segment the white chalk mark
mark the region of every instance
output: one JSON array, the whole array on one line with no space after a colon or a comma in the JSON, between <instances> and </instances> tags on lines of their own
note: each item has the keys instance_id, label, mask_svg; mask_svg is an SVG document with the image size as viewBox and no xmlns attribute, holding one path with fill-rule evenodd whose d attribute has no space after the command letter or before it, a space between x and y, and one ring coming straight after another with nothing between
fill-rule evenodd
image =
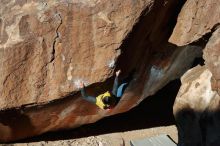
<instances>
[{"instance_id":1,"label":"white chalk mark","mask_svg":"<svg viewBox=\"0 0 220 146\"><path fill-rule=\"evenodd\" d=\"M157 79L161 79L163 77L164 73L163 69L155 66L153 65L150 71L150 79L154 79L153 80Z\"/></svg>"},{"instance_id":2,"label":"white chalk mark","mask_svg":"<svg viewBox=\"0 0 220 146\"><path fill-rule=\"evenodd\" d=\"M88 86L88 82L82 79L75 79L74 81L73 79L74 86L79 89L80 87L80 83L83 82L85 86Z\"/></svg>"},{"instance_id":3,"label":"white chalk mark","mask_svg":"<svg viewBox=\"0 0 220 146\"><path fill-rule=\"evenodd\" d=\"M72 79L72 73L73 67L70 65L69 69L68 67L67 76L67 78L70 82Z\"/></svg>"},{"instance_id":4,"label":"white chalk mark","mask_svg":"<svg viewBox=\"0 0 220 146\"><path fill-rule=\"evenodd\" d=\"M20 19L21 21L22 16L17 16L16 19L15 23L10 25L5 28L5 30L8 36L8 39L6 43L2 45L0 45L0 48L5 48L9 46L11 46L18 43L23 41L23 40L20 35L19 25Z\"/></svg>"},{"instance_id":5,"label":"white chalk mark","mask_svg":"<svg viewBox=\"0 0 220 146\"><path fill-rule=\"evenodd\" d=\"M108 64L109 69L110 68L114 68L115 66L115 60L113 59L109 61Z\"/></svg>"},{"instance_id":6,"label":"white chalk mark","mask_svg":"<svg viewBox=\"0 0 220 146\"><path fill-rule=\"evenodd\" d=\"M74 83L75 87L76 85L76 88L80 88L80 84L81 80L77 79L79 80L75 80Z\"/></svg>"},{"instance_id":7,"label":"white chalk mark","mask_svg":"<svg viewBox=\"0 0 220 146\"><path fill-rule=\"evenodd\" d=\"M149 78L148 79L146 84L144 88L145 89L144 92L145 93L149 95L152 95L153 94L155 89L156 89L161 85L157 83L163 82L161 80L164 76L164 71L163 69L153 65L150 70Z\"/></svg>"},{"instance_id":8,"label":"white chalk mark","mask_svg":"<svg viewBox=\"0 0 220 146\"><path fill-rule=\"evenodd\" d=\"M70 113L71 115L71 113L75 108L76 110L76 106L72 105L74 106L70 106L64 109L59 115L59 120L64 120Z\"/></svg>"},{"instance_id":9,"label":"white chalk mark","mask_svg":"<svg viewBox=\"0 0 220 146\"><path fill-rule=\"evenodd\" d=\"M62 61L65 61L65 56L62 54L61 53Z\"/></svg>"},{"instance_id":10,"label":"white chalk mark","mask_svg":"<svg viewBox=\"0 0 220 146\"><path fill-rule=\"evenodd\" d=\"M107 15L102 12L100 12L99 11L98 16L108 24L112 24L113 22L109 19Z\"/></svg>"}]
</instances>

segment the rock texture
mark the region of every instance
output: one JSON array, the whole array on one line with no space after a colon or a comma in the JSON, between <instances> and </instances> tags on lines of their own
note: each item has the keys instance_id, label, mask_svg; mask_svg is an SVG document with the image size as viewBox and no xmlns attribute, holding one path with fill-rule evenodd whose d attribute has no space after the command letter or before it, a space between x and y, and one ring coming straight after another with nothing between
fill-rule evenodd
<instances>
[{"instance_id":1,"label":"rock texture","mask_svg":"<svg viewBox=\"0 0 220 146\"><path fill-rule=\"evenodd\" d=\"M178 17L177 23L171 36L169 39L169 42L173 43L179 46L181 46L189 44L197 41L207 34L212 32L220 23L220 11L219 7L220 1L216 0L208 0L210 1L202 0L187 0L182 9Z\"/></svg>"},{"instance_id":2,"label":"rock texture","mask_svg":"<svg viewBox=\"0 0 220 146\"><path fill-rule=\"evenodd\" d=\"M177 1L171 0L102 0L62 0L60 1L48 0L41 1L33 0L4 1L0 1L0 70L1 74L0 81L0 141L11 141L33 136L49 131L72 128L88 123L95 122L103 117L129 110L148 96L153 94L171 80L181 76L191 65L195 57L201 56L201 47L193 45L178 47L167 42L173 28L177 14L178 9L181 4ZM112 111L107 111L101 110L94 105L81 99L77 87L78 81L83 80L86 84L88 93L92 95L98 95L107 90L111 90L113 76L115 69L122 69L122 74L121 78L126 77L132 71L134 71L134 77L118 105Z\"/></svg>"},{"instance_id":3,"label":"rock texture","mask_svg":"<svg viewBox=\"0 0 220 146\"><path fill-rule=\"evenodd\" d=\"M171 36L168 41L179 46L183 46L192 45L192 44L201 46L204 50L203 58L205 59L205 65L194 68L186 73L182 78L182 85L180 90L177 96L174 106L174 114L176 118L179 136L179 143L184 145L191 146L198 145L211 146L215 146L220 145L219 120L219 104L220 96L219 91L220 83L219 85L220 74L219 65L220 61L219 56L220 40L219 36L220 36L219 24L220 18L220 10L218 6L220 3L220 1L216 0L204 1L206 0L187 0L182 9L177 19L177 23Z\"/></svg>"},{"instance_id":4,"label":"rock texture","mask_svg":"<svg viewBox=\"0 0 220 146\"><path fill-rule=\"evenodd\" d=\"M1 84L1 100L0 105L2 109L16 107L23 105L43 103L61 98L78 89L73 84L79 80L83 80L89 85L97 82L104 81L111 76L115 66L115 62L120 54L120 46L123 40L136 22L142 12L147 6L151 5L151 1L140 1L135 3L131 1L124 3L122 1L102 2L94 0L90 1L52 1L46 1L42 2L36 1L27 1L1 1L1 46Z\"/></svg>"},{"instance_id":5,"label":"rock texture","mask_svg":"<svg viewBox=\"0 0 220 146\"><path fill-rule=\"evenodd\" d=\"M220 128L219 124L220 120L219 113L219 108L220 96L216 91L212 91L211 82L212 73L205 67L198 66L186 72L181 79L182 85L176 98L173 109L175 117L177 124L179 139L179 145L190 146L200 145L211 146L216 146L220 144Z\"/></svg>"},{"instance_id":6,"label":"rock texture","mask_svg":"<svg viewBox=\"0 0 220 146\"><path fill-rule=\"evenodd\" d=\"M207 44L205 48L203 58L204 56L205 62L205 63L208 68L212 73L213 74L212 81L212 89L218 91L218 94L220 94L220 81L219 83L220 77L220 56L219 58L220 50L220 29L217 29L212 35Z\"/></svg>"}]
</instances>

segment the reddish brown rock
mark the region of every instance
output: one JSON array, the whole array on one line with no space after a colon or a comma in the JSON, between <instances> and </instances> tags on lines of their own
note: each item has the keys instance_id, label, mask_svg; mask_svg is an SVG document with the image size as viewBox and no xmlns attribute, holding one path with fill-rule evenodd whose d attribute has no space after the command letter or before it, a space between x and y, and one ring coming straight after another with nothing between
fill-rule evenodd
<instances>
[{"instance_id":1,"label":"reddish brown rock","mask_svg":"<svg viewBox=\"0 0 220 146\"><path fill-rule=\"evenodd\" d=\"M212 28L213 30L220 22L220 8L219 10L220 1L218 0L187 0L182 9L178 17L177 23L171 36L169 40L169 42L170 42L179 46L181 46L186 45L199 40L200 39L205 35L208 33L212 32Z\"/></svg>"},{"instance_id":2,"label":"reddish brown rock","mask_svg":"<svg viewBox=\"0 0 220 146\"><path fill-rule=\"evenodd\" d=\"M67 1L56 2L52 1L44 2L33 1L26 3L25 1L9 2L0 2L5 7L1 7L1 29L2 31L0 49L1 47L1 70L2 76L0 80L1 84L1 100L0 105L3 109L7 108L18 107L27 104L36 104L61 98L77 90L73 83L79 80L83 80L89 85L98 82L103 81L112 76L116 60L120 54L120 46L123 40L136 22L142 11L145 7L151 5L151 1L133 3L132 1L125 3L121 1L101 1L74 1L69 2Z\"/></svg>"},{"instance_id":3,"label":"reddish brown rock","mask_svg":"<svg viewBox=\"0 0 220 146\"><path fill-rule=\"evenodd\" d=\"M106 116L126 111L137 105L141 101L148 96L153 94L171 80L182 75L190 66L195 57L201 56L201 48L196 46L179 47L167 43L168 38L172 29L171 22L175 21L175 11L179 1L165 0L154 1L152 0L145 1L139 0L135 1L131 0L89 0L55 1L49 0L44 2L19 0L20 1L1 1L0 4L0 70L1 74L0 81L0 141L11 141L40 134L49 131L72 128L85 124L94 122ZM118 105L112 111L105 111L100 109L94 105L81 99L76 86L79 80L83 80L88 86L87 90L90 95L98 95L107 90L111 90L113 75L115 69L122 69L122 74L121 78L125 77L134 69L134 77Z\"/></svg>"}]
</instances>

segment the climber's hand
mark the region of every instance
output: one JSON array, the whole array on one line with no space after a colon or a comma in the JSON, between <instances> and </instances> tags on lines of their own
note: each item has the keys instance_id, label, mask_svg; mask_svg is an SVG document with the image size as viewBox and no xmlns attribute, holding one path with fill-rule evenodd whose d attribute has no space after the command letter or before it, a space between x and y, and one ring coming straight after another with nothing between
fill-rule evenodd
<instances>
[{"instance_id":1,"label":"climber's hand","mask_svg":"<svg viewBox=\"0 0 220 146\"><path fill-rule=\"evenodd\" d=\"M116 71L116 76L120 76L119 75L121 72L121 70L117 70L119 71Z\"/></svg>"},{"instance_id":2,"label":"climber's hand","mask_svg":"<svg viewBox=\"0 0 220 146\"><path fill-rule=\"evenodd\" d=\"M83 82L81 81L79 84L79 88L84 88L85 86Z\"/></svg>"}]
</instances>

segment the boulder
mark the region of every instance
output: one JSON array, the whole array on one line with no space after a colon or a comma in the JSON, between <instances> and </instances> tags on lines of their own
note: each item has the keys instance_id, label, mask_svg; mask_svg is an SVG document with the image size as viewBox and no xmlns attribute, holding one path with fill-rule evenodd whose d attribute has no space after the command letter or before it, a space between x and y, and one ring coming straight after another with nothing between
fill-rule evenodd
<instances>
[{"instance_id":1,"label":"boulder","mask_svg":"<svg viewBox=\"0 0 220 146\"><path fill-rule=\"evenodd\" d=\"M205 61L205 65L196 67L188 71L181 79L182 85L178 94L175 101L173 109L177 125L179 136L179 145L196 146L194 145L215 146L220 145L220 139L219 116L219 103L220 99L219 95L219 88L220 86L219 81L220 77L219 62L220 64L219 56L220 38L219 40L220 32L219 28L220 20L220 10L218 6L220 3L220 1L216 0L204 1L206 0L187 0L182 8L177 20L177 23L171 36L168 41L178 46L197 45L204 48L203 53L203 57Z\"/></svg>"},{"instance_id":2,"label":"boulder","mask_svg":"<svg viewBox=\"0 0 220 146\"><path fill-rule=\"evenodd\" d=\"M167 41L174 26L179 4L179 1L167 0L88 0L64 0L58 1L50 0L42 1L32 0L28 1L24 0L8 1L0 1L0 115L0 141L8 142L45 133L45 132L78 127L84 124L95 122L103 117L127 111L138 104L145 98L153 94L170 81L181 76L191 65L195 57L201 56L201 47L193 45L179 47L169 43ZM133 71L133 77L121 100L113 110L101 110L96 106L82 99L77 86L80 81L84 81L87 87L86 89L89 94L96 96L112 88L114 73L116 69L121 69L122 73L120 79L127 77Z\"/></svg>"},{"instance_id":3,"label":"boulder","mask_svg":"<svg viewBox=\"0 0 220 146\"><path fill-rule=\"evenodd\" d=\"M214 31L206 46L204 50L203 58L205 59L205 64L212 73L213 74L212 81L212 89L215 90L220 94L220 81L219 83L220 77L220 44L220 30L218 27L218 29Z\"/></svg>"},{"instance_id":4,"label":"boulder","mask_svg":"<svg viewBox=\"0 0 220 146\"><path fill-rule=\"evenodd\" d=\"M179 91L174 104L173 108L175 119L177 123L178 135L179 139L178 141L179 145L193 146L197 145L212 146L216 146L220 144L220 128L219 124L220 120L219 114L220 115L219 109L220 97L216 91L212 91L211 82L212 73L204 66L198 66L186 72L181 78L182 85Z\"/></svg>"},{"instance_id":5,"label":"boulder","mask_svg":"<svg viewBox=\"0 0 220 146\"><path fill-rule=\"evenodd\" d=\"M179 46L182 46L196 42L200 40L209 41L204 36L208 35L208 34L212 33L215 28L219 26L220 22L220 14L219 16L220 11L219 7L220 1L216 0L208 0L210 1L202 0L187 0L182 8L177 20L177 23L170 38L169 37L169 42L170 42Z\"/></svg>"}]
</instances>

